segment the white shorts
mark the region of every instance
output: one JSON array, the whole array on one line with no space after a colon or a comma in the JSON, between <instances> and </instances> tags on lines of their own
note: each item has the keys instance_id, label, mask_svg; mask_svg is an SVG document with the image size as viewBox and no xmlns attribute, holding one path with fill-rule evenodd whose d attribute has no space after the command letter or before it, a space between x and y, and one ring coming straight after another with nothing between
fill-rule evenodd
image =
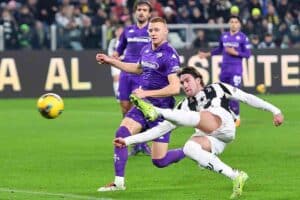
<instances>
[{"instance_id":1,"label":"white shorts","mask_svg":"<svg viewBox=\"0 0 300 200\"><path fill-rule=\"evenodd\" d=\"M236 129L234 121L232 116L228 111L221 107L213 107L205 110L208 111L220 117L222 122L221 126L216 130L209 134L204 133L200 130L196 129L196 131L192 136L192 137L197 136L205 136L209 139L211 143L212 153L217 154L218 154L222 153L226 146L226 144L231 142L235 137L235 133Z\"/></svg>"},{"instance_id":2,"label":"white shorts","mask_svg":"<svg viewBox=\"0 0 300 200\"><path fill-rule=\"evenodd\" d=\"M111 76L116 76L120 74L121 70L115 67L111 66Z\"/></svg>"}]
</instances>

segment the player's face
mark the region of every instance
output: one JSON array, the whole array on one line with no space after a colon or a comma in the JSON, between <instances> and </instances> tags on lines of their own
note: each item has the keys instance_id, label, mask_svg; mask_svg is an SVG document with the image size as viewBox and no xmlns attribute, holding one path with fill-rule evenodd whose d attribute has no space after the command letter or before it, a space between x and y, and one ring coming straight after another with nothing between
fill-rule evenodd
<instances>
[{"instance_id":1,"label":"player's face","mask_svg":"<svg viewBox=\"0 0 300 200\"><path fill-rule=\"evenodd\" d=\"M234 33L239 31L241 27L240 21L238 19L234 18L232 18L232 20L231 18L229 22L230 30L230 31Z\"/></svg>"},{"instance_id":2,"label":"player's face","mask_svg":"<svg viewBox=\"0 0 300 200\"><path fill-rule=\"evenodd\" d=\"M166 24L165 24L161 22L155 22L153 23L149 23L148 32L151 39L152 43L154 46L158 46L160 45L167 40L168 30Z\"/></svg>"},{"instance_id":3,"label":"player's face","mask_svg":"<svg viewBox=\"0 0 300 200\"><path fill-rule=\"evenodd\" d=\"M202 88L200 83L200 79L198 78L195 79L192 75L188 74L182 74L180 77L180 81L183 89L186 95L186 96L191 97L196 95L201 89Z\"/></svg>"},{"instance_id":4,"label":"player's face","mask_svg":"<svg viewBox=\"0 0 300 200\"><path fill-rule=\"evenodd\" d=\"M135 16L139 24L140 23L144 23L148 21L151 16L150 9L148 5L146 4L142 4L138 5L135 12Z\"/></svg>"}]
</instances>

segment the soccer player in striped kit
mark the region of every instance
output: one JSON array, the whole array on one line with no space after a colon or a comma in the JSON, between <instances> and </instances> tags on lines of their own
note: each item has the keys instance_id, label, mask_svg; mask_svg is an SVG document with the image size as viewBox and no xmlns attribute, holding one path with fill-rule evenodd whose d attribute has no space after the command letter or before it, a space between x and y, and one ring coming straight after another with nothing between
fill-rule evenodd
<instances>
[{"instance_id":1,"label":"soccer player in striped kit","mask_svg":"<svg viewBox=\"0 0 300 200\"><path fill-rule=\"evenodd\" d=\"M160 122L157 126L137 135L124 138L116 138L114 141L116 147L122 147L139 142L149 141L159 137L167 132L169 132L176 128L175 124L183 126L191 126L196 128L195 132L185 144L183 150L186 156L196 161L200 166L221 174L227 177L233 181L233 191L230 199L234 199L242 195L243 187L248 177L247 173L234 169L219 159L218 155L222 153L227 145L234 140L236 131L234 120L229 109L229 100L234 99L241 101L253 107L262 109L273 113L273 122L276 127L283 123L284 119L280 109L269 103L253 95L247 93L226 83L216 83L205 86L203 82L201 74L193 67L184 67L178 74L183 89L187 97L174 109L165 109L156 107L134 96L131 97L134 103L150 121L155 120L157 116L162 116L167 120Z\"/></svg>"}]
</instances>

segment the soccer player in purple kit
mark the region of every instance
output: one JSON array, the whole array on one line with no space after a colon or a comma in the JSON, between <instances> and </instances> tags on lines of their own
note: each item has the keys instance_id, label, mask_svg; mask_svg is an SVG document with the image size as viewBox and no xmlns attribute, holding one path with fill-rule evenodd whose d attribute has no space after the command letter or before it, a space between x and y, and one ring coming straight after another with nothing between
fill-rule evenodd
<instances>
[{"instance_id":1,"label":"soccer player in purple kit","mask_svg":"<svg viewBox=\"0 0 300 200\"><path fill-rule=\"evenodd\" d=\"M122 55L125 57L121 60L125 62L135 63L139 60L140 52L143 47L150 42L148 31L147 33L149 18L150 20L152 7L150 2L146 0L138 0L134 6L135 16L136 20L136 24L125 27L123 32L118 40L118 44L116 49L113 53L113 57L118 58ZM125 71L121 71L119 78L119 82L118 93L117 99L119 100L123 116L128 112L132 105L129 100L129 96L132 92L134 90L138 88L140 83L140 75L136 74L129 73ZM151 151L147 143L141 143L133 146L130 155L134 155L140 152L150 155Z\"/></svg>"},{"instance_id":2,"label":"soccer player in purple kit","mask_svg":"<svg viewBox=\"0 0 300 200\"><path fill-rule=\"evenodd\" d=\"M98 63L103 63L114 66L124 71L131 73L141 74L140 88L136 89L133 93L140 98L143 98L160 108L173 108L175 104L175 100L173 95L179 94L180 88L180 81L176 74L180 64L179 57L175 49L167 42L168 30L166 22L163 18L157 17L150 20L148 30L151 41L152 42L144 46L141 51L139 63L126 63L119 60L100 53L95 56ZM143 113L135 107L132 107L127 113L122 121L120 126L116 132L116 138L124 138L139 133L144 130L155 126L164 119L160 118L152 122L147 121L144 117ZM170 132L167 132L163 137L153 140L152 147L152 161L154 165L161 168L167 166L184 158L184 154L182 148L168 151L168 145ZM127 148L115 148L114 158L115 176L114 182L98 189L100 192L120 190L125 190L125 168L128 157Z\"/></svg>"},{"instance_id":3,"label":"soccer player in purple kit","mask_svg":"<svg viewBox=\"0 0 300 200\"><path fill-rule=\"evenodd\" d=\"M241 27L241 19L237 16L231 16L229 19L229 23L230 29L228 32L224 32L220 37L219 46L214 49L210 52L199 52L200 58L204 58L215 55L222 54L223 56L222 62L221 66L220 81L227 83L237 88L241 88L242 80L242 74L243 70L242 65L242 58L249 58L251 54L250 48L250 44L248 38L245 34L240 31ZM239 102L235 100L230 100L230 108L233 112L235 119L236 126L240 126L240 113Z\"/></svg>"}]
</instances>

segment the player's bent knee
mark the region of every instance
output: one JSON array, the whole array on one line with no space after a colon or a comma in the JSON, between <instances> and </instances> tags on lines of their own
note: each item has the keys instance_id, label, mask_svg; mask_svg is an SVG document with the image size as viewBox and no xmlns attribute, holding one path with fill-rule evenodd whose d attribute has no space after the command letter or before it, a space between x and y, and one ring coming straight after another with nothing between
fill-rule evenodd
<instances>
[{"instance_id":1,"label":"player's bent knee","mask_svg":"<svg viewBox=\"0 0 300 200\"><path fill-rule=\"evenodd\" d=\"M195 153L200 147L201 149L201 145L196 143L195 141L190 140L186 142L183 148L183 151L186 156L192 157L194 151Z\"/></svg>"},{"instance_id":2,"label":"player's bent knee","mask_svg":"<svg viewBox=\"0 0 300 200\"><path fill-rule=\"evenodd\" d=\"M116 132L115 137L117 138L118 137L125 138L131 135L131 134L127 127L123 126L120 126L118 130Z\"/></svg>"},{"instance_id":3,"label":"player's bent knee","mask_svg":"<svg viewBox=\"0 0 300 200\"><path fill-rule=\"evenodd\" d=\"M152 161L153 165L154 165L159 168L163 168L169 165L168 164L166 161L165 156L164 158L158 159L152 159Z\"/></svg>"}]
</instances>

